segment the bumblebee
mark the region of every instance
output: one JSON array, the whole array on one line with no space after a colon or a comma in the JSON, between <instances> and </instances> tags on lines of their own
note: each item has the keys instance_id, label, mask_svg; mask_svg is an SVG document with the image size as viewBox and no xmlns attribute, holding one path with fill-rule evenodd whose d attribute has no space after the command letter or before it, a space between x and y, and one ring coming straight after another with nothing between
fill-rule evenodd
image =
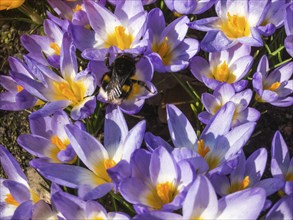
<instances>
[{"instance_id":1,"label":"bumblebee","mask_svg":"<svg viewBox=\"0 0 293 220\"><path fill-rule=\"evenodd\" d=\"M142 56L138 56L134 57L132 54L128 53L118 54L110 66L110 53L106 53L105 64L109 71L104 74L101 80L101 84L100 93L105 97L108 102L115 104L120 104L123 100L128 98L135 84L140 85L138 86L144 87L150 92L150 90L143 81L133 79L132 77L135 75L136 69L136 63L140 60Z\"/></svg>"}]
</instances>

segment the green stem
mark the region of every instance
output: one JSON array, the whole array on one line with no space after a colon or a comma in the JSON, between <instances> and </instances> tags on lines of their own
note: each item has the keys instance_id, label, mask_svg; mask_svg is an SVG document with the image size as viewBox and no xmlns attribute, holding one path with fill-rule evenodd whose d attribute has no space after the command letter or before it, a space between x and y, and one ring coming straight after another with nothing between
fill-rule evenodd
<instances>
[{"instance_id":1,"label":"green stem","mask_svg":"<svg viewBox=\"0 0 293 220\"><path fill-rule=\"evenodd\" d=\"M37 24L41 24L43 23L43 19L29 6L24 4L22 5L18 8L16 8L22 12L22 13L31 18L32 21Z\"/></svg>"},{"instance_id":2,"label":"green stem","mask_svg":"<svg viewBox=\"0 0 293 220\"><path fill-rule=\"evenodd\" d=\"M282 61L284 62L279 63L272 67L274 68L271 69L274 69L282 65L287 63L288 62L292 60L292 58L289 58L289 59Z\"/></svg>"},{"instance_id":3,"label":"green stem","mask_svg":"<svg viewBox=\"0 0 293 220\"><path fill-rule=\"evenodd\" d=\"M0 21L9 21L16 20L25 22L30 23L34 23L31 19L16 17L12 17L14 18L0 18Z\"/></svg>"},{"instance_id":4,"label":"green stem","mask_svg":"<svg viewBox=\"0 0 293 220\"><path fill-rule=\"evenodd\" d=\"M122 197L117 194L115 194L115 193L111 191L110 194L112 197L113 198L118 201L122 204L123 204L134 216L135 212L132 206L129 204L124 200L123 199Z\"/></svg>"}]
</instances>

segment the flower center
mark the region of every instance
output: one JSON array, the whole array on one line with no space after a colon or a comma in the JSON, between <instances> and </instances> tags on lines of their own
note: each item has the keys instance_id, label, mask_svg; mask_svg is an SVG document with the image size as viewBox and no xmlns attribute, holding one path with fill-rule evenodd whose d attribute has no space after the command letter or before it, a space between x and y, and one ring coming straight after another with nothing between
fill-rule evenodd
<instances>
[{"instance_id":1,"label":"flower center","mask_svg":"<svg viewBox=\"0 0 293 220\"><path fill-rule=\"evenodd\" d=\"M51 138L51 143L58 147L59 150L65 150L66 148L70 143L69 139L66 139L63 141L56 135Z\"/></svg>"},{"instance_id":2,"label":"flower center","mask_svg":"<svg viewBox=\"0 0 293 220\"><path fill-rule=\"evenodd\" d=\"M169 65L172 58L171 48L169 42L168 37L165 37L164 41L159 44L158 43L154 43L152 46L152 51L157 52L160 56L162 59L164 65Z\"/></svg>"},{"instance_id":3,"label":"flower center","mask_svg":"<svg viewBox=\"0 0 293 220\"><path fill-rule=\"evenodd\" d=\"M18 85L17 86L17 92L21 92L24 88L22 86Z\"/></svg>"},{"instance_id":4,"label":"flower center","mask_svg":"<svg viewBox=\"0 0 293 220\"><path fill-rule=\"evenodd\" d=\"M287 181L293 182L293 173L292 172L288 172L285 178L286 182Z\"/></svg>"},{"instance_id":5,"label":"flower center","mask_svg":"<svg viewBox=\"0 0 293 220\"><path fill-rule=\"evenodd\" d=\"M245 16L232 15L232 17L228 11L227 16L227 20L221 23L220 28L228 38L232 38L233 39L248 36L250 35L250 28Z\"/></svg>"},{"instance_id":6,"label":"flower center","mask_svg":"<svg viewBox=\"0 0 293 220\"><path fill-rule=\"evenodd\" d=\"M212 70L212 74L215 80L222 82L233 83L236 79L236 78L232 72L230 72L229 68L226 62L225 60L223 63L213 68L215 69Z\"/></svg>"},{"instance_id":7,"label":"flower center","mask_svg":"<svg viewBox=\"0 0 293 220\"><path fill-rule=\"evenodd\" d=\"M129 49L134 39L134 38L131 34L127 33L125 28L122 26L116 26L114 31L113 33L108 35L105 44L106 47L115 46L122 50L127 49Z\"/></svg>"},{"instance_id":8,"label":"flower center","mask_svg":"<svg viewBox=\"0 0 293 220\"><path fill-rule=\"evenodd\" d=\"M116 164L117 163L113 160L111 159L108 159L104 160L104 165L106 169L109 169L115 166Z\"/></svg>"},{"instance_id":9,"label":"flower center","mask_svg":"<svg viewBox=\"0 0 293 220\"><path fill-rule=\"evenodd\" d=\"M276 82L272 84L268 89L268 90L275 91L280 87L281 83L280 82Z\"/></svg>"},{"instance_id":10,"label":"flower center","mask_svg":"<svg viewBox=\"0 0 293 220\"><path fill-rule=\"evenodd\" d=\"M71 10L74 12L76 12L82 10L82 6L78 4L75 6L76 7Z\"/></svg>"},{"instance_id":11,"label":"flower center","mask_svg":"<svg viewBox=\"0 0 293 220\"><path fill-rule=\"evenodd\" d=\"M16 206L19 206L19 204L14 198L11 194L6 194L6 198L3 200L8 204Z\"/></svg>"},{"instance_id":12,"label":"flower center","mask_svg":"<svg viewBox=\"0 0 293 220\"><path fill-rule=\"evenodd\" d=\"M248 187L250 183L250 179L249 176L247 176L241 181L243 182L238 182L232 183L230 187L229 192L230 193L236 192L247 188Z\"/></svg>"},{"instance_id":13,"label":"flower center","mask_svg":"<svg viewBox=\"0 0 293 220\"><path fill-rule=\"evenodd\" d=\"M210 151L209 147L206 147L204 143L204 140L202 139L201 138L198 142L198 153L204 158L209 151Z\"/></svg>"},{"instance_id":14,"label":"flower center","mask_svg":"<svg viewBox=\"0 0 293 220\"><path fill-rule=\"evenodd\" d=\"M57 100L70 100L73 104L77 104L81 101L82 101L85 95L86 90L84 85L82 83L78 82L53 82L54 92L55 90L55 95L54 99Z\"/></svg>"},{"instance_id":15,"label":"flower center","mask_svg":"<svg viewBox=\"0 0 293 220\"><path fill-rule=\"evenodd\" d=\"M55 54L60 56L61 51L60 47L57 43L53 42L50 43L50 48L52 48L54 50Z\"/></svg>"}]
</instances>

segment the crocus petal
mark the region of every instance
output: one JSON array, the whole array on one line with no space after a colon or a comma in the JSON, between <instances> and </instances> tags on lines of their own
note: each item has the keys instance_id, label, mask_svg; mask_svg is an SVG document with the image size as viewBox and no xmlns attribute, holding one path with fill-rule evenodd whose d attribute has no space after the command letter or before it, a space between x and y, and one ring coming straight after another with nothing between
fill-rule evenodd
<instances>
[{"instance_id":1,"label":"crocus petal","mask_svg":"<svg viewBox=\"0 0 293 220\"><path fill-rule=\"evenodd\" d=\"M148 213L139 214L141 215L137 215L132 219L137 220L150 220L148 219L157 220L166 220L164 219L172 220L176 220L183 219L181 218L183 217L178 214L173 213L169 212L159 211L152 211Z\"/></svg>"},{"instance_id":2,"label":"crocus petal","mask_svg":"<svg viewBox=\"0 0 293 220\"><path fill-rule=\"evenodd\" d=\"M10 192L13 198L19 203L21 203L27 201L31 199L31 194L27 185L25 185L21 183L17 182L13 180L4 180L3 183L4 186L9 189Z\"/></svg>"},{"instance_id":3,"label":"crocus petal","mask_svg":"<svg viewBox=\"0 0 293 220\"><path fill-rule=\"evenodd\" d=\"M216 216L217 211L218 213L218 203L216 194L212 185L208 179L204 176L202 175L198 175L196 179L190 188L186 196L186 198L183 204L183 219L201 218L206 219L214 219Z\"/></svg>"},{"instance_id":4,"label":"crocus petal","mask_svg":"<svg viewBox=\"0 0 293 220\"><path fill-rule=\"evenodd\" d=\"M267 214L266 217L266 219L292 219L293 217L293 209L292 211L293 203L293 196L291 195L287 195L289 196L285 196L278 201L271 209Z\"/></svg>"},{"instance_id":5,"label":"crocus petal","mask_svg":"<svg viewBox=\"0 0 293 220\"><path fill-rule=\"evenodd\" d=\"M256 183L253 187L260 187L264 189L266 193L266 196L269 196L273 194L279 190L284 186L284 181L278 178L269 178L262 180Z\"/></svg>"},{"instance_id":6,"label":"crocus petal","mask_svg":"<svg viewBox=\"0 0 293 220\"><path fill-rule=\"evenodd\" d=\"M151 151L152 151L158 147L161 146L165 147L169 152L172 152L173 148L172 146L160 137L158 136L156 136L149 132L146 132L144 138L146 144L148 149Z\"/></svg>"},{"instance_id":7,"label":"crocus petal","mask_svg":"<svg viewBox=\"0 0 293 220\"><path fill-rule=\"evenodd\" d=\"M32 117L32 118L29 116L30 129L32 134L41 136L48 139L53 135L52 131L51 122L52 118L48 116L44 117Z\"/></svg>"},{"instance_id":8,"label":"crocus petal","mask_svg":"<svg viewBox=\"0 0 293 220\"><path fill-rule=\"evenodd\" d=\"M96 106L96 97L94 96L90 96L85 98L84 99L72 108L71 112L70 116L71 114L72 119L77 120L81 120L86 118L93 114Z\"/></svg>"},{"instance_id":9,"label":"crocus petal","mask_svg":"<svg viewBox=\"0 0 293 220\"><path fill-rule=\"evenodd\" d=\"M35 135L27 134L21 134L18 138L17 140L18 144L31 154L38 157L43 158L51 158L52 156L50 150L56 147L52 145L51 141L43 137Z\"/></svg>"},{"instance_id":10,"label":"crocus petal","mask_svg":"<svg viewBox=\"0 0 293 220\"><path fill-rule=\"evenodd\" d=\"M67 134L71 144L73 148L78 156L88 168L95 172L98 164L102 162L106 159L108 159L108 153L100 142L87 132L83 131L77 127L73 125L67 125L65 128Z\"/></svg>"},{"instance_id":11,"label":"crocus petal","mask_svg":"<svg viewBox=\"0 0 293 220\"><path fill-rule=\"evenodd\" d=\"M85 201L82 200L72 195L60 191L52 195L52 201L54 201L54 204L56 207L62 214L66 219L76 219L74 218L80 219L84 219L85 216L84 215Z\"/></svg>"},{"instance_id":12,"label":"crocus petal","mask_svg":"<svg viewBox=\"0 0 293 220\"><path fill-rule=\"evenodd\" d=\"M227 38L223 32L217 30L208 31L204 38L201 42L201 49L207 52L215 52L227 49L233 46L236 42L235 43Z\"/></svg>"},{"instance_id":13,"label":"crocus petal","mask_svg":"<svg viewBox=\"0 0 293 220\"><path fill-rule=\"evenodd\" d=\"M290 162L290 158L287 145L283 138L281 133L279 132L281 131L276 131L273 138L272 143L271 151L272 155L272 159L275 159L277 163L286 167L289 167ZM272 170L272 174L274 175L275 173L273 169Z\"/></svg>"},{"instance_id":14,"label":"crocus petal","mask_svg":"<svg viewBox=\"0 0 293 220\"><path fill-rule=\"evenodd\" d=\"M94 173L87 169L80 167L64 164L55 164L42 162L41 160L37 159L30 161L30 165L39 171L43 176L52 181L61 185L67 186L73 188L78 188L80 185L85 184L90 185L93 187L98 185L98 183L102 183L104 181L96 178L98 177L94 174Z\"/></svg>"},{"instance_id":15,"label":"crocus petal","mask_svg":"<svg viewBox=\"0 0 293 220\"><path fill-rule=\"evenodd\" d=\"M219 202L219 210L217 219L237 219L245 217L245 218L250 219L256 219L262 210L266 197L265 192L263 189L259 188L252 188L254 189L250 189L237 192L229 195L220 199Z\"/></svg>"},{"instance_id":16,"label":"crocus petal","mask_svg":"<svg viewBox=\"0 0 293 220\"><path fill-rule=\"evenodd\" d=\"M56 111L61 110L65 108L70 105L71 101L67 100L58 100L60 101L56 101L49 103L48 103L45 105L40 109L32 113L30 116L32 118L42 117L51 115L55 113Z\"/></svg>"},{"instance_id":17,"label":"crocus petal","mask_svg":"<svg viewBox=\"0 0 293 220\"><path fill-rule=\"evenodd\" d=\"M95 42L95 32L87 29L82 26L70 24L69 29L69 30L72 35L73 41L77 48L81 51L83 51L88 48L92 48L94 46Z\"/></svg>"},{"instance_id":18,"label":"crocus petal","mask_svg":"<svg viewBox=\"0 0 293 220\"><path fill-rule=\"evenodd\" d=\"M148 15L148 28L150 28L152 32L152 33L155 37L159 37L162 31L165 27L166 25L164 15L162 11L158 8L155 8L151 10Z\"/></svg>"},{"instance_id":19,"label":"crocus petal","mask_svg":"<svg viewBox=\"0 0 293 220\"><path fill-rule=\"evenodd\" d=\"M18 206L13 215L11 218L11 220L27 219L31 219L32 213L32 211L33 205L31 201L28 201L24 202Z\"/></svg>"},{"instance_id":20,"label":"crocus petal","mask_svg":"<svg viewBox=\"0 0 293 220\"><path fill-rule=\"evenodd\" d=\"M167 108L167 116L168 126L171 136L173 142L176 147L187 147L191 149L193 149L195 145L197 142L197 137L194 130L185 115L174 105L169 104L171 105L167 105L166 110Z\"/></svg>"},{"instance_id":21,"label":"crocus petal","mask_svg":"<svg viewBox=\"0 0 293 220\"><path fill-rule=\"evenodd\" d=\"M34 204L32 212L32 219L44 219L57 218L57 212L53 211L51 208L51 206L44 201L43 200L39 200L36 204Z\"/></svg>"},{"instance_id":22,"label":"crocus petal","mask_svg":"<svg viewBox=\"0 0 293 220\"><path fill-rule=\"evenodd\" d=\"M213 135L213 139L216 139L217 137L222 135L226 133L230 130L232 119L235 110L235 106L233 102L228 102L219 110L215 116L205 128L201 135L201 139L207 140L206 146L210 146L208 140L209 140L209 136ZM213 146L214 144L210 145Z\"/></svg>"},{"instance_id":23,"label":"crocus petal","mask_svg":"<svg viewBox=\"0 0 293 220\"><path fill-rule=\"evenodd\" d=\"M77 71L77 63L75 50L75 46L73 45L71 35L70 37L69 33L65 33L63 38L61 51L60 58L60 68L63 78L67 81L72 80L75 78Z\"/></svg>"},{"instance_id":24,"label":"crocus petal","mask_svg":"<svg viewBox=\"0 0 293 220\"><path fill-rule=\"evenodd\" d=\"M108 105L106 109L106 113L104 125L104 145L108 152L111 158L112 158L115 152L125 139L127 135L128 131L128 127L122 112L121 111L119 107L115 107L114 105Z\"/></svg>"},{"instance_id":25,"label":"crocus petal","mask_svg":"<svg viewBox=\"0 0 293 220\"><path fill-rule=\"evenodd\" d=\"M265 148L261 148L257 150L250 155L246 162L246 169L245 176L249 176L250 179L250 183L253 184L254 182L258 182L262 176L264 172L267 160L267 152Z\"/></svg>"},{"instance_id":26,"label":"crocus petal","mask_svg":"<svg viewBox=\"0 0 293 220\"><path fill-rule=\"evenodd\" d=\"M226 160L227 159L239 151L247 142L253 132L256 125L256 123L254 122L249 122L242 125L240 125L231 130L230 132L225 135L226 139L227 140L221 139L225 142L228 141L230 147L228 151L225 156ZM225 144L219 140L217 145L218 147L222 144Z\"/></svg>"},{"instance_id":27,"label":"crocus petal","mask_svg":"<svg viewBox=\"0 0 293 220\"><path fill-rule=\"evenodd\" d=\"M210 69L209 63L203 58L198 56L196 56L192 58L190 62L190 69L192 73L198 80L202 82L202 74L204 77L205 73L209 73Z\"/></svg>"},{"instance_id":28,"label":"crocus petal","mask_svg":"<svg viewBox=\"0 0 293 220\"><path fill-rule=\"evenodd\" d=\"M23 184L26 186L28 186L28 181L20 166L15 159L11 154L4 146L0 145L0 159L2 167L9 179Z\"/></svg>"},{"instance_id":29,"label":"crocus petal","mask_svg":"<svg viewBox=\"0 0 293 220\"><path fill-rule=\"evenodd\" d=\"M140 148L140 147L142 143L146 127L146 121L142 121L140 122L128 132L128 135L127 135L123 144L123 148L122 159L123 159L129 162L132 154L136 149ZM117 152L117 157L119 154L119 152Z\"/></svg>"},{"instance_id":30,"label":"crocus petal","mask_svg":"<svg viewBox=\"0 0 293 220\"><path fill-rule=\"evenodd\" d=\"M171 183L177 180L178 179L179 171L174 160L168 151L164 148L162 147L158 147L160 148L155 149L152 155L151 159L150 168L150 172L152 181L155 185L160 183L171 182Z\"/></svg>"}]
</instances>

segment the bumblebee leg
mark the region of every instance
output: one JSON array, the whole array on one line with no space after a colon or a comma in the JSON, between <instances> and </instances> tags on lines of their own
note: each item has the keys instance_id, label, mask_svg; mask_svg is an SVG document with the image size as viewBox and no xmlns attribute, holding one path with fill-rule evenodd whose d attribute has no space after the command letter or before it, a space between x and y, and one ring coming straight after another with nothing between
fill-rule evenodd
<instances>
[{"instance_id":1,"label":"bumblebee leg","mask_svg":"<svg viewBox=\"0 0 293 220\"><path fill-rule=\"evenodd\" d=\"M149 92L153 94L155 93L151 91L150 88L148 88L145 82L138 80L131 79L132 83L135 83L143 87Z\"/></svg>"},{"instance_id":2,"label":"bumblebee leg","mask_svg":"<svg viewBox=\"0 0 293 220\"><path fill-rule=\"evenodd\" d=\"M105 57L105 58L104 62L107 68L110 69L110 60L109 62L110 57L110 53L108 52Z\"/></svg>"}]
</instances>

